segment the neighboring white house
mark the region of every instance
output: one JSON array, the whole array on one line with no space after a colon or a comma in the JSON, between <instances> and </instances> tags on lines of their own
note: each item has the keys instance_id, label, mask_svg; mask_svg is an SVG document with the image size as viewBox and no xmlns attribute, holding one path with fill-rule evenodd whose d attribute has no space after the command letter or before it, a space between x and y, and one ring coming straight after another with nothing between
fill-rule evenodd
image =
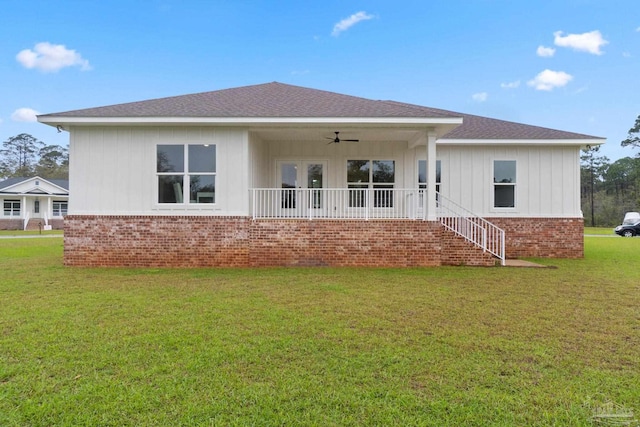
<instances>
[{"instance_id":1,"label":"neighboring white house","mask_svg":"<svg viewBox=\"0 0 640 427\"><path fill-rule=\"evenodd\" d=\"M69 185L67 180L51 179L47 180L39 177L31 177L29 178L10 178L0 182L0 198L3 208L2 216L0 218L0 229L9 229L13 230L24 229L61 229L63 225L62 218L68 214Z\"/></svg>"},{"instance_id":2,"label":"neighboring white house","mask_svg":"<svg viewBox=\"0 0 640 427\"><path fill-rule=\"evenodd\" d=\"M402 265L491 264L486 252L499 258L525 256L578 257L583 255L579 157L581 147L603 144L601 138L391 101L378 101L278 83L267 84L43 115L37 120L70 131L70 178L72 198L65 234L65 262L69 265Z\"/></svg>"}]
</instances>

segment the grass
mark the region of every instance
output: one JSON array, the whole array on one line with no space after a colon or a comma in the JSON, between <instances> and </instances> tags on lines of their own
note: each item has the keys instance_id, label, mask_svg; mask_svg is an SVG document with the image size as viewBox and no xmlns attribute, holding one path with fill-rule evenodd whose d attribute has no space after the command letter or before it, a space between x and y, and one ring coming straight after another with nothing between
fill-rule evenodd
<instances>
[{"instance_id":1,"label":"grass","mask_svg":"<svg viewBox=\"0 0 640 427\"><path fill-rule=\"evenodd\" d=\"M0 302L0 426L278 425L468 425L589 426L594 406L610 401L640 412L640 271L637 267L640 239L586 238L585 260L535 260L558 268L550 269L476 268L375 269L285 268L255 269L90 269L62 267L62 241L58 239L0 239L0 266L3 272Z\"/></svg>"},{"instance_id":2,"label":"grass","mask_svg":"<svg viewBox=\"0 0 640 427\"><path fill-rule=\"evenodd\" d=\"M615 236L614 230L613 232L614 227L586 227L585 225L584 230L584 234L587 235L610 235Z\"/></svg>"},{"instance_id":3,"label":"grass","mask_svg":"<svg viewBox=\"0 0 640 427\"><path fill-rule=\"evenodd\" d=\"M64 231L60 230L48 230L44 231L32 230L25 231L21 230L0 230L0 236L12 236L19 237L23 236L46 235L57 235L62 236Z\"/></svg>"}]
</instances>

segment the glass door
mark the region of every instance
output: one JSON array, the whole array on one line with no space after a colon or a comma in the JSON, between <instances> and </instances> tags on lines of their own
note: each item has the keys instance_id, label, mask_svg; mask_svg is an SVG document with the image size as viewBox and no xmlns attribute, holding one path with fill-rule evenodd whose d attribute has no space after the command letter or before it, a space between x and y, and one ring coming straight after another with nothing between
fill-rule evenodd
<instances>
[{"instance_id":1,"label":"glass door","mask_svg":"<svg viewBox=\"0 0 640 427\"><path fill-rule=\"evenodd\" d=\"M280 189L280 209L283 216L288 217L294 217L323 216L326 203L326 197L322 189L326 187L327 180L325 176L327 168L326 161L278 161L278 186Z\"/></svg>"}]
</instances>

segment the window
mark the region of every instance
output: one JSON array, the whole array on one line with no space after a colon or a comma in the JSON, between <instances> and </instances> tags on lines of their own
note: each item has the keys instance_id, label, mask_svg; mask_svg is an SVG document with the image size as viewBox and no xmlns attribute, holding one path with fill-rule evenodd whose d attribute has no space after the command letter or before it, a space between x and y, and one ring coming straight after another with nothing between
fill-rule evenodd
<instances>
[{"instance_id":1,"label":"window","mask_svg":"<svg viewBox=\"0 0 640 427\"><path fill-rule=\"evenodd\" d=\"M349 193L349 207L367 207L367 189L373 189L373 207L393 207L393 191L395 180L395 161L391 160L347 160L347 180L348 188L352 189Z\"/></svg>"},{"instance_id":2,"label":"window","mask_svg":"<svg viewBox=\"0 0 640 427\"><path fill-rule=\"evenodd\" d=\"M494 207L499 208L515 208L515 203L516 170L516 161L506 160L496 160L493 165L494 187Z\"/></svg>"},{"instance_id":3,"label":"window","mask_svg":"<svg viewBox=\"0 0 640 427\"><path fill-rule=\"evenodd\" d=\"M20 216L20 212L21 208L19 200L4 200L3 207L4 212L4 216Z\"/></svg>"},{"instance_id":4,"label":"window","mask_svg":"<svg viewBox=\"0 0 640 427\"><path fill-rule=\"evenodd\" d=\"M157 145L157 154L158 203L178 203L201 204L215 204L216 153L216 146L205 144L188 144L186 145Z\"/></svg>"},{"instance_id":5,"label":"window","mask_svg":"<svg viewBox=\"0 0 640 427\"><path fill-rule=\"evenodd\" d=\"M426 160L418 160L418 188L423 190L427 188L427 164ZM441 177L441 161L436 159L436 190L439 194L440 191Z\"/></svg>"},{"instance_id":6,"label":"window","mask_svg":"<svg viewBox=\"0 0 640 427\"><path fill-rule=\"evenodd\" d=\"M53 216L57 217L66 216L67 214L68 206L68 202L66 201L53 201Z\"/></svg>"},{"instance_id":7,"label":"window","mask_svg":"<svg viewBox=\"0 0 640 427\"><path fill-rule=\"evenodd\" d=\"M40 202L39 200L35 200L34 203L34 213L38 214L40 211Z\"/></svg>"}]
</instances>

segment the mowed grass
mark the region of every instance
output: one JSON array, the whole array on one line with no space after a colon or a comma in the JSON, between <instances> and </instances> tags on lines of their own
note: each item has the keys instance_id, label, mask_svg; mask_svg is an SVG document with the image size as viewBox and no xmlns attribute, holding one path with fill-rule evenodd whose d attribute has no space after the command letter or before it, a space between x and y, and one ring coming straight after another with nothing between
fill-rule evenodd
<instances>
[{"instance_id":1,"label":"mowed grass","mask_svg":"<svg viewBox=\"0 0 640 427\"><path fill-rule=\"evenodd\" d=\"M62 239L0 239L0 422L1 426L280 425L515 426L590 425L594 407L612 401L640 414L640 239L586 238L585 260L538 260L557 268L537 269L494 268L339 269L323 268L221 269L87 269L62 267Z\"/></svg>"}]
</instances>

